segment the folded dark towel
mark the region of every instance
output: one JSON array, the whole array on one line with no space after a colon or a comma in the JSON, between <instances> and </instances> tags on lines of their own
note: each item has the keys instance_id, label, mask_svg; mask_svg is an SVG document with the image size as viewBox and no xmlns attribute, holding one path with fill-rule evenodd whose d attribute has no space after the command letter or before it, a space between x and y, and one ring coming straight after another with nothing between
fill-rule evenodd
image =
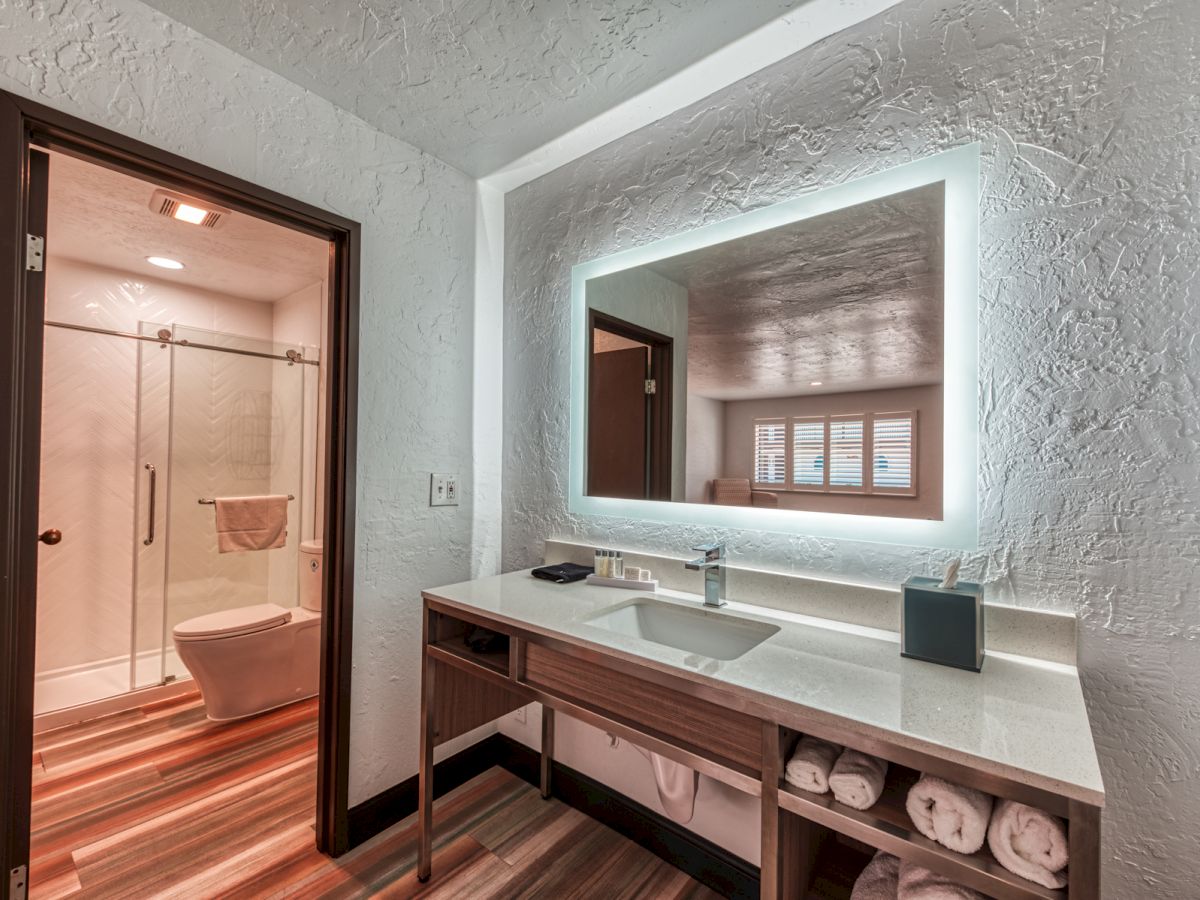
<instances>
[{"instance_id":1,"label":"folded dark towel","mask_svg":"<svg viewBox=\"0 0 1200 900\"><path fill-rule=\"evenodd\" d=\"M568 563L556 565L551 565L533 569L531 573L534 577L559 583L566 583L575 582L583 579L595 570L591 567Z\"/></svg>"}]
</instances>

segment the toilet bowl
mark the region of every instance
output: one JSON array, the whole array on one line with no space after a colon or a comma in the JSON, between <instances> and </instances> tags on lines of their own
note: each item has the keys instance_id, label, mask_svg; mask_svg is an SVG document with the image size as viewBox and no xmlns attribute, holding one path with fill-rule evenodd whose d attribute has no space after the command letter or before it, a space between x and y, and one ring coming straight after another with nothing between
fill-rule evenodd
<instances>
[{"instance_id":1,"label":"toilet bowl","mask_svg":"<svg viewBox=\"0 0 1200 900\"><path fill-rule=\"evenodd\" d=\"M301 542L299 556L299 608L285 608L272 603L249 606L204 615L182 622L172 630L178 656L199 685L208 718L220 722L254 715L317 695L319 680L322 562L321 541Z\"/></svg>"}]
</instances>

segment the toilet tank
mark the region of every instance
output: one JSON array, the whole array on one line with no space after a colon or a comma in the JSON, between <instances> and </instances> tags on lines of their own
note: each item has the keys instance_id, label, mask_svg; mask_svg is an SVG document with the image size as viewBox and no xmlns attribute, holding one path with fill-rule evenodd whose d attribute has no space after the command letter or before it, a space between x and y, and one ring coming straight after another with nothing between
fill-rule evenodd
<instances>
[{"instance_id":1,"label":"toilet tank","mask_svg":"<svg viewBox=\"0 0 1200 900\"><path fill-rule=\"evenodd\" d=\"M298 578L300 607L319 612L322 608L323 556L322 540L301 541L299 552L299 569Z\"/></svg>"}]
</instances>

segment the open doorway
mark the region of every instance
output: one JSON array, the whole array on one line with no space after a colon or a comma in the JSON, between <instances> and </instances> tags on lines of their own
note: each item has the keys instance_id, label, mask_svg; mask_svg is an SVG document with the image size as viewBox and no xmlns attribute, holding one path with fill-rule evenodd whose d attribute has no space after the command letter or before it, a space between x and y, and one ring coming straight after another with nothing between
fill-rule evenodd
<instances>
[{"instance_id":1,"label":"open doorway","mask_svg":"<svg viewBox=\"0 0 1200 900\"><path fill-rule=\"evenodd\" d=\"M0 121L15 176L0 193L0 226L22 251L10 281L18 286L4 314L12 326L14 363L3 379L11 524L1 623L6 648L0 679L0 712L8 724L0 751L10 778L4 787L3 853L10 889L43 896L88 885L103 892L101 868L87 871L90 847L109 863L144 822L233 791L260 808L276 790L281 828L306 819L307 839L331 854L346 850L350 613L358 225L8 95L0 95ZM130 859L132 870L150 863L143 844Z\"/></svg>"},{"instance_id":2,"label":"open doorway","mask_svg":"<svg viewBox=\"0 0 1200 900\"><path fill-rule=\"evenodd\" d=\"M672 485L671 431L673 339L635 324L594 310L589 312L589 373L587 494L591 496L636 499L671 500Z\"/></svg>"}]
</instances>

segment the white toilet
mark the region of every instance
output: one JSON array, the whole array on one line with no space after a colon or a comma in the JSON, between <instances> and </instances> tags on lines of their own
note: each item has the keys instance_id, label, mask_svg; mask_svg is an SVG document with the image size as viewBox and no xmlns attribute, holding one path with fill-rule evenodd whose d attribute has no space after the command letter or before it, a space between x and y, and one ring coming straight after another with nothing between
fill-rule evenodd
<instances>
[{"instance_id":1,"label":"white toilet","mask_svg":"<svg viewBox=\"0 0 1200 900\"><path fill-rule=\"evenodd\" d=\"M255 715L317 694L319 682L320 635L323 572L321 540L301 542L299 553L299 607L289 609L270 603L238 608L192 618L176 626L172 633L179 658L198 683L210 720L225 721Z\"/></svg>"}]
</instances>

